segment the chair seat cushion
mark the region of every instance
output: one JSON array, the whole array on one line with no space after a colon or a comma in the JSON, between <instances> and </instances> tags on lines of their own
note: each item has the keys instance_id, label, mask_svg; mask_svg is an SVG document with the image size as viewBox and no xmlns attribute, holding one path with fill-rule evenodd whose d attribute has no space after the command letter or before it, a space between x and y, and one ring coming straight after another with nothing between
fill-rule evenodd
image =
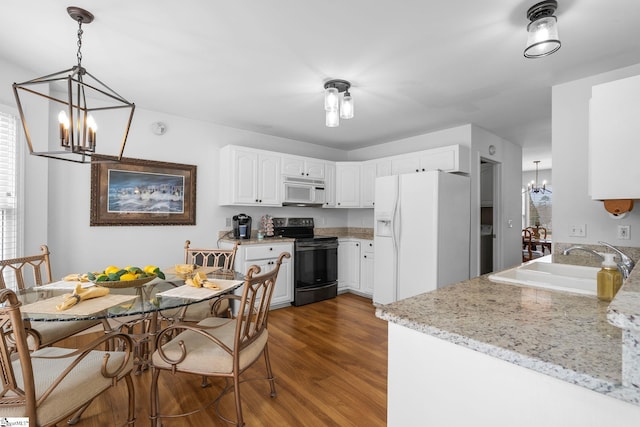
<instances>
[{"instance_id":1,"label":"chair seat cushion","mask_svg":"<svg viewBox=\"0 0 640 427\"><path fill-rule=\"evenodd\" d=\"M76 334L94 326L102 324L100 320L82 320L78 321L30 321L30 328L38 332L41 337L40 347L47 346ZM27 335L30 350L36 347L33 341L33 336Z\"/></svg>"},{"instance_id":2,"label":"chair seat cushion","mask_svg":"<svg viewBox=\"0 0 640 427\"><path fill-rule=\"evenodd\" d=\"M109 353L110 357L107 365L110 370L115 370L123 361L125 353L117 352L91 351L65 378L37 410L39 426L48 424L72 413L84 403L96 396L112 385L112 379L106 378L101 375L101 367L105 353ZM32 363L35 380L36 400L40 398L47 389L76 357L71 357L59 359L44 359L37 356L44 356L48 357L65 355L75 350L55 347L48 347L32 352ZM1 416L12 417L27 416L23 407L2 407ZM14 360L13 367L17 382L23 387L22 371L19 360ZM122 373L121 377L133 369L133 356L128 361L126 369Z\"/></svg>"},{"instance_id":3,"label":"chair seat cushion","mask_svg":"<svg viewBox=\"0 0 640 427\"><path fill-rule=\"evenodd\" d=\"M231 374L233 370L233 356L214 342L201 334L190 330L182 332L162 347L166 355L173 360L178 359L182 353L179 343L183 342L186 349L186 358L177 365L181 371L187 371L201 375ZM198 325L218 328L207 331L212 335L216 337L233 351L235 330L237 323L236 319L210 317L200 321ZM244 369L259 357L268 340L268 331L265 329L251 344L243 349L239 356L240 371ZM151 358L154 367L165 369L171 369L171 365L163 360L156 351Z\"/></svg>"}]
</instances>

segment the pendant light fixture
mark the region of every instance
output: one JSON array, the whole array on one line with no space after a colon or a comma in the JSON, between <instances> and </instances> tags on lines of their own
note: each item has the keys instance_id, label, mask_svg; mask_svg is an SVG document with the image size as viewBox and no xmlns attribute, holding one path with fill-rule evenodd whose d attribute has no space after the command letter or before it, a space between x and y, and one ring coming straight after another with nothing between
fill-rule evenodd
<instances>
[{"instance_id":1,"label":"pendant light fixture","mask_svg":"<svg viewBox=\"0 0 640 427\"><path fill-rule=\"evenodd\" d=\"M30 154L45 157L81 163L121 160L136 105L128 101L104 84L82 66L82 25L91 23L94 17L91 13L78 7L67 7L67 13L78 24L77 39L77 64L71 68L21 83L13 83L13 90L24 130ZM58 149L50 149L47 135L31 135L29 124L38 123L53 115L57 121ZM55 121L52 117L46 130L50 134ZM122 122L122 134L119 129Z\"/></svg>"},{"instance_id":2,"label":"pendant light fixture","mask_svg":"<svg viewBox=\"0 0 640 427\"><path fill-rule=\"evenodd\" d=\"M354 102L349 90L352 84L346 80L335 79L327 81L324 85L325 93L324 99L325 111L325 123L327 127L335 127L339 126L339 119L350 119L354 117Z\"/></svg>"},{"instance_id":3,"label":"pendant light fixture","mask_svg":"<svg viewBox=\"0 0 640 427\"><path fill-rule=\"evenodd\" d=\"M546 181L543 181L541 187L538 186L538 168L540 161L536 160L538 161L534 161L536 170L535 175L535 180L532 180L528 185L528 189L531 193L535 193L535 194L539 193L544 194L547 192L551 193L549 192L551 191L546 189Z\"/></svg>"},{"instance_id":4,"label":"pendant light fixture","mask_svg":"<svg viewBox=\"0 0 640 427\"><path fill-rule=\"evenodd\" d=\"M531 21L527 27L528 37L526 47L524 51L524 56L528 58L538 58L550 55L560 49L561 43L558 36L557 19L554 15L557 5L557 0L548 0L537 3L527 10L527 18Z\"/></svg>"}]
</instances>

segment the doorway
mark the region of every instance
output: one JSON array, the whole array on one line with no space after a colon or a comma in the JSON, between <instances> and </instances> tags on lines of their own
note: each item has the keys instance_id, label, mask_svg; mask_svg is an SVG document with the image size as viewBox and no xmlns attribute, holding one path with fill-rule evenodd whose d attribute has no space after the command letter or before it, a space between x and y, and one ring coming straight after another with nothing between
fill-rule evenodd
<instances>
[{"instance_id":1,"label":"doorway","mask_svg":"<svg viewBox=\"0 0 640 427\"><path fill-rule=\"evenodd\" d=\"M498 241L496 238L497 226L499 222L498 218L500 214L499 203L499 181L497 178L499 174L498 164L487 159L481 158L480 161L480 258L479 273L484 274L495 271L500 267Z\"/></svg>"}]
</instances>

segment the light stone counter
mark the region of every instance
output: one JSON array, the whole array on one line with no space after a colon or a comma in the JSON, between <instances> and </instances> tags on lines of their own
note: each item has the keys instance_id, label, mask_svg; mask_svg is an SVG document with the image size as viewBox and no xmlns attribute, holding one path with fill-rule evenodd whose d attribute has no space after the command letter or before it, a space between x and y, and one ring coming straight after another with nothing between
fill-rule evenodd
<instances>
[{"instance_id":1,"label":"light stone counter","mask_svg":"<svg viewBox=\"0 0 640 427\"><path fill-rule=\"evenodd\" d=\"M640 390L633 386L622 386L622 331L607 321L608 304L594 297L490 282L485 275L466 281L377 308L376 315L380 318L568 382L640 406ZM640 308L638 301L631 302L624 298L624 292L634 292L633 298L638 297L636 286L640 287L640 272L634 271L631 279L625 285L612 305L613 310L619 305L629 323L629 312Z\"/></svg>"}]
</instances>

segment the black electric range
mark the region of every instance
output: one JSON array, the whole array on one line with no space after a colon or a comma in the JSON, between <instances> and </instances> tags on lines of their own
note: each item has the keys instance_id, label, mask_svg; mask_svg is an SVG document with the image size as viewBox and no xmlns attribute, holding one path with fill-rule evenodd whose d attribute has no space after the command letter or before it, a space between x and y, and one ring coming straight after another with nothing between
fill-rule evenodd
<instances>
[{"instance_id":1,"label":"black electric range","mask_svg":"<svg viewBox=\"0 0 640 427\"><path fill-rule=\"evenodd\" d=\"M274 230L275 235L294 239L295 252L294 257L294 305L298 306L332 298L337 296L337 275L338 261L337 252L338 244L337 237L314 235L314 218L273 218Z\"/></svg>"}]
</instances>

